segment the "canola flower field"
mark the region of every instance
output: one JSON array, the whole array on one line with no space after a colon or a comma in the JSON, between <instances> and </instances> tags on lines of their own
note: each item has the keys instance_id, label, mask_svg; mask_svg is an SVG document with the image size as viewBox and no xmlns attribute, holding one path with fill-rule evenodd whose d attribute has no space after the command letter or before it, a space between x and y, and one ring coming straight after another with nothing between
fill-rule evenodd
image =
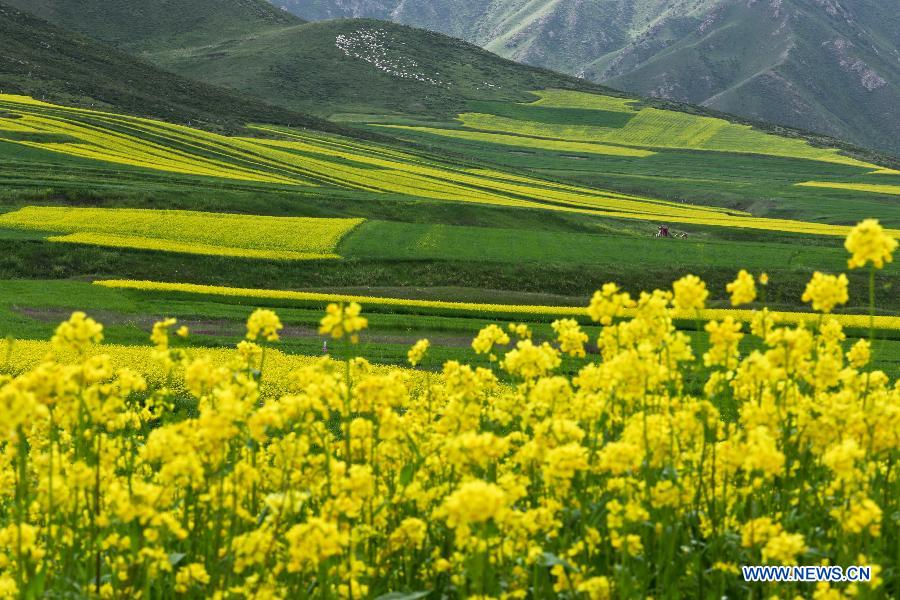
<instances>
[{"instance_id":1,"label":"canola flower field","mask_svg":"<svg viewBox=\"0 0 900 600\"><path fill-rule=\"evenodd\" d=\"M151 336L155 375L133 367L121 348L103 347L103 325L79 311L58 326L50 342L25 345L29 363L10 369L18 342L6 343L0 375L0 471L6 484L0 497L0 596L319 598L441 597L520 598L744 597L892 598L900 592L897 540L900 533L900 388L894 376L871 368L872 346L865 338L850 345L833 311L848 301L846 276L815 273L801 298L821 315L814 325L779 325L767 310L756 311L748 327L729 316L706 323L709 348L699 356L673 322L681 311L703 311L710 293L701 279L688 274L668 289L631 296L610 282L596 292L586 312L602 329L593 341L573 318L556 320L554 342L535 343L527 326L487 326L472 340L472 352L490 357L492 368L474 368L452 360L435 376L374 367L361 359L338 364L326 357L285 366L276 350L283 324L273 311L258 308L247 320L245 338L230 355L184 349L189 330L170 318L155 324ZM740 564L868 565L873 580L853 583L746 583L739 574ZM848 268L876 271L892 260L898 242L874 221L864 221L847 236ZM333 303L320 321L319 334L353 344L368 333L361 305ZM736 308L756 301L765 282L743 271L725 288ZM570 378L557 373L563 356L585 356L586 345L597 343L601 354ZM414 369L431 348L423 339L408 350ZM704 385L688 388L686 382L699 376Z\"/></svg>"},{"instance_id":2,"label":"canola flower field","mask_svg":"<svg viewBox=\"0 0 900 600\"><path fill-rule=\"evenodd\" d=\"M361 223L363 219L342 219L260 216L167 210L53 207L26 207L0 216L0 228L61 233L68 234L48 236L48 241L199 254L282 260L337 259L336 248L342 238Z\"/></svg>"},{"instance_id":3,"label":"canola flower field","mask_svg":"<svg viewBox=\"0 0 900 600\"><path fill-rule=\"evenodd\" d=\"M491 315L566 316L586 320L590 314L584 307L499 304L412 299L283 290L270 290L180 283L126 280L95 280L95 285L113 289L229 297L247 299L296 301L305 305L319 306L330 303L360 303L369 306L392 307L422 314L452 312ZM679 320L715 320L730 318L737 322L749 323L756 317L756 311L730 308L704 308L700 313L692 308L683 310L673 309L670 314L673 318ZM876 329L900 331L900 317L876 315L872 321L869 315L855 314L835 314L830 317L846 328L868 328L873 322ZM806 325L815 324L820 318L818 314L811 312L780 311L771 314L773 319L782 324ZM636 309L627 308L622 310L622 316L635 317Z\"/></svg>"},{"instance_id":4,"label":"canola flower field","mask_svg":"<svg viewBox=\"0 0 900 600\"><path fill-rule=\"evenodd\" d=\"M900 185L855 183L845 182L832 182L810 181L797 184L805 187L841 189L868 192L882 194L900 195Z\"/></svg>"},{"instance_id":5,"label":"canola flower field","mask_svg":"<svg viewBox=\"0 0 900 600\"><path fill-rule=\"evenodd\" d=\"M0 119L0 139L20 146L123 167L313 190L325 187L454 202L465 202L516 208L527 208L613 217L734 228L839 236L847 235L849 227L784 219L754 217L745 212L691 204L550 181L488 169L468 167L373 143L261 125L254 129L262 136L276 136L280 139L230 137L154 120L58 106L20 96L0 95L0 109L17 117ZM830 161L853 161L828 150L815 150ZM9 123L15 123L16 132L4 133ZM96 235L92 239L95 244L104 241Z\"/></svg>"}]
</instances>

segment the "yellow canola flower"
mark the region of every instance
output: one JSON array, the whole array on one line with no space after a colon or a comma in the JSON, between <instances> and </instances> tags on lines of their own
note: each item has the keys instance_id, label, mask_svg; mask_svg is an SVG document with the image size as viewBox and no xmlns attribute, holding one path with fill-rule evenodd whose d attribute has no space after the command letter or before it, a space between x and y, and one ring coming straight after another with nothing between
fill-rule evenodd
<instances>
[{"instance_id":1,"label":"yellow canola flower","mask_svg":"<svg viewBox=\"0 0 900 600\"><path fill-rule=\"evenodd\" d=\"M210 582L210 577L204 565L200 563L192 563L179 569L176 575L175 582L175 590L180 593L185 593L193 586L204 586Z\"/></svg>"},{"instance_id":2,"label":"yellow canola flower","mask_svg":"<svg viewBox=\"0 0 900 600\"><path fill-rule=\"evenodd\" d=\"M751 303L756 299L757 294L754 277L746 271L742 269L738 274L737 278L726 286L726 290L731 296L731 304L735 307Z\"/></svg>"},{"instance_id":3,"label":"yellow canola flower","mask_svg":"<svg viewBox=\"0 0 900 600\"><path fill-rule=\"evenodd\" d=\"M631 298L628 292L621 291L619 287L614 283L606 283L593 296L588 309L588 313L593 320L600 323L605 326L612 324L614 319L624 316L627 309L632 309L636 304Z\"/></svg>"},{"instance_id":4,"label":"yellow canola flower","mask_svg":"<svg viewBox=\"0 0 900 600\"><path fill-rule=\"evenodd\" d=\"M556 369L562 363L557 351L546 342L538 346L528 339L518 341L515 348L506 354L502 363L503 368L512 375L528 380L546 375Z\"/></svg>"},{"instance_id":5,"label":"yellow canola flower","mask_svg":"<svg viewBox=\"0 0 900 600\"><path fill-rule=\"evenodd\" d=\"M491 354L495 346L507 346L510 342L510 336L495 324L490 324L481 330L473 340L471 346L474 351L478 354Z\"/></svg>"},{"instance_id":6,"label":"yellow canola flower","mask_svg":"<svg viewBox=\"0 0 900 600\"><path fill-rule=\"evenodd\" d=\"M341 554L344 546L348 541L346 533L341 532L336 523L315 517L305 523L294 526L286 533L285 537L289 544L289 561L287 565L287 571L293 573L309 571L315 572L320 564L330 558Z\"/></svg>"},{"instance_id":7,"label":"yellow canola flower","mask_svg":"<svg viewBox=\"0 0 900 600\"><path fill-rule=\"evenodd\" d=\"M266 309L258 309L252 313L247 322L247 329L246 340L255 341L260 338L270 342L274 342L279 340L279 332L284 328L278 316L274 311Z\"/></svg>"},{"instance_id":8,"label":"yellow canola flower","mask_svg":"<svg viewBox=\"0 0 900 600\"><path fill-rule=\"evenodd\" d=\"M807 285L801 300L810 303L814 310L825 313L830 313L837 305L846 303L849 299L848 288L849 283L845 273L837 276L815 272Z\"/></svg>"},{"instance_id":9,"label":"yellow canola flower","mask_svg":"<svg viewBox=\"0 0 900 600\"><path fill-rule=\"evenodd\" d=\"M445 500L440 513L446 516L447 522L451 528L468 527L469 525L482 523L500 517L506 508L507 500L505 492L499 486L480 480L475 480L463 484Z\"/></svg>"},{"instance_id":10,"label":"yellow canola flower","mask_svg":"<svg viewBox=\"0 0 900 600\"><path fill-rule=\"evenodd\" d=\"M871 345L869 341L864 339L860 339L851 347L846 356L852 367L856 369L860 369L867 365L871 359Z\"/></svg>"},{"instance_id":11,"label":"yellow canola flower","mask_svg":"<svg viewBox=\"0 0 900 600\"><path fill-rule=\"evenodd\" d=\"M551 325L553 330L557 333L561 351L573 357L585 357L586 353L583 345L588 342L588 335L582 331L577 321L573 319L564 319L555 321Z\"/></svg>"},{"instance_id":12,"label":"yellow canola flower","mask_svg":"<svg viewBox=\"0 0 900 600\"><path fill-rule=\"evenodd\" d=\"M430 347L430 343L428 339L423 339L416 342L408 352L407 357L411 366L415 367L421 363Z\"/></svg>"},{"instance_id":13,"label":"yellow canola flower","mask_svg":"<svg viewBox=\"0 0 900 600\"><path fill-rule=\"evenodd\" d=\"M331 303L327 308L325 317L320 321L319 335L328 335L335 339L339 339L348 334L353 344L358 342L358 333L368 327L368 320L360 315L362 308L357 302L351 302L347 305Z\"/></svg>"},{"instance_id":14,"label":"yellow canola flower","mask_svg":"<svg viewBox=\"0 0 900 600\"><path fill-rule=\"evenodd\" d=\"M701 310L705 307L705 303L709 293L704 282L697 276L689 274L674 282L673 287L674 296L673 305L679 310L684 311Z\"/></svg>"},{"instance_id":15,"label":"yellow canola flower","mask_svg":"<svg viewBox=\"0 0 900 600\"><path fill-rule=\"evenodd\" d=\"M55 348L62 351L71 350L82 352L88 349L91 345L98 344L103 341L103 326L89 317L84 312L78 311L73 313L69 319L58 326L52 339L52 343Z\"/></svg>"},{"instance_id":16,"label":"yellow canola flower","mask_svg":"<svg viewBox=\"0 0 900 600\"><path fill-rule=\"evenodd\" d=\"M885 231L876 219L866 219L858 224L852 229L845 242L845 247L852 255L848 262L849 268L853 269L865 266L870 263L877 269L882 269L885 262L890 263L893 259L893 253L896 249L898 244L897 240Z\"/></svg>"},{"instance_id":17,"label":"yellow canola flower","mask_svg":"<svg viewBox=\"0 0 900 600\"><path fill-rule=\"evenodd\" d=\"M807 551L807 547L803 536L799 534L794 534L783 532L769 539L762 551L762 557L764 562L781 565L798 565L797 556Z\"/></svg>"}]
</instances>

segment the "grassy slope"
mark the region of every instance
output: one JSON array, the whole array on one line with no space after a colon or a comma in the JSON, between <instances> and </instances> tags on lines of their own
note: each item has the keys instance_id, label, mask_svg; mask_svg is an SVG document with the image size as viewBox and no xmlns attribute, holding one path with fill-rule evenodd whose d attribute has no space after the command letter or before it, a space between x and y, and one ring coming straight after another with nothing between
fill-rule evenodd
<instances>
[{"instance_id":1,"label":"grassy slope","mask_svg":"<svg viewBox=\"0 0 900 600\"><path fill-rule=\"evenodd\" d=\"M463 109L467 100L527 100L529 90L547 87L590 87L573 78L513 63L466 43L442 35L384 22L364 20L344 20L306 24L271 30L260 35L238 39L223 39L219 44L150 51L145 57L174 71L265 98L282 105L325 114L340 112L388 112L449 116ZM339 35L353 36L361 31L376 31L391 59L403 61L409 72L420 74L441 83L435 84L383 72L364 60L349 58L335 44Z\"/></svg>"},{"instance_id":2,"label":"grassy slope","mask_svg":"<svg viewBox=\"0 0 900 600\"><path fill-rule=\"evenodd\" d=\"M233 130L252 120L333 129L329 124L302 114L169 73L124 53L84 37L70 33L28 14L0 3L0 71L3 92L25 94L75 105L100 107L178 122L190 122L212 128Z\"/></svg>"},{"instance_id":3,"label":"grassy slope","mask_svg":"<svg viewBox=\"0 0 900 600\"><path fill-rule=\"evenodd\" d=\"M130 49L153 48L163 45L198 44L217 41L227 37L242 37L271 28L299 24L302 20L272 6L263 0L158 0L138 2L131 0L79 0L75 2L52 0L6 0L7 4L26 10L51 22L62 24L68 29Z\"/></svg>"},{"instance_id":4,"label":"grassy slope","mask_svg":"<svg viewBox=\"0 0 900 600\"><path fill-rule=\"evenodd\" d=\"M178 2L135 3L128 0L8 0L12 4L32 12L59 25L117 45L170 70L209 83L225 86L288 108L324 114L362 110L452 115L462 109L468 99L526 99L528 90L551 86L589 87L577 79L507 61L476 46L440 35L383 22L353 21L308 24L261 0L186 0ZM429 73L440 73L440 81L450 84L437 86L410 79L397 78L381 72L364 61L350 60L334 45L336 36L374 27L385 32L389 50L402 52Z\"/></svg>"},{"instance_id":5,"label":"grassy slope","mask_svg":"<svg viewBox=\"0 0 900 600\"><path fill-rule=\"evenodd\" d=\"M540 2L533 0L388 0L347 2L294 0L270 0L300 16L313 20L349 16L384 18L449 34L473 42L510 59L578 75L638 94L665 97L705 105L741 115L832 135L860 144L899 154L897 106L900 101L900 72L897 65L898 19L896 3L883 0L856 0L849 2L782 0L775 2L738 2L722 0L683 0L679 2L640 0L589 2L574 0ZM872 86L878 77L885 79L882 85Z\"/></svg>"},{"instance_id":6,"label":"grassy slope","mask_svg":"<svg viewBox=\"0 0 900 600\"><path fill-rule=\"evenodd\" d=\"M530 90L556 86L610 92L587 81L507 61L476 46L437 34L380 21L348 20L304 24L259 0L187 0L137 8L127 0L115 0L108 11L102 0L36 0L12 0L24 7L41 13L63 27L74 28L125 47L166 68L217 85L228 86L271 103L327 117L339 113L400 113L445 119L463 111L467 102L483 100L526 100ZM445 86L388 75L363 60L346 57L335 45L335 38L362 30L384 31L384 44L393 59L401 56L409 70L450 85ZM503 30L536 9L547 18L538 19L540 28L565 28L572 18L585 22L583 13L595 10L586 6L569 15L563 2L547 13L534 2L520 8L494 11L504 22L493 24ZM600 20L604 27L589 27L590 36L565 38L578 47L587 45L598 28L603 29L615 19L619 27L634 29L652 26L657 8L652 1L622 15L614 11ZM448 22L467 14L473 23L485 8L469 0L455 0L451 5L429 4L419 7L428 18ZM872 160L892 160L818 134L778 127L779 133L843 148ZM654 106L741 120L709 109L662 100L647 100ZM752 125L769 130L773 126L752 120ZM405 3L404 10L416 10L416 3ZM197 34L186 35L187 23ZM144 17L136 24L135 14Z\"/></svg>"}]
</instances>

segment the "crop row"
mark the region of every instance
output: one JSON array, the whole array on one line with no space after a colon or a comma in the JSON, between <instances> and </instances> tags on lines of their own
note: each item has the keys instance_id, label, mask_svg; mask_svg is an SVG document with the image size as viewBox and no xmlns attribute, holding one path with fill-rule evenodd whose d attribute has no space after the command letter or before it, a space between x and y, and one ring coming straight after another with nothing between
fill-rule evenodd
<instances>
[{"instance_id":1,"label":"crop row","mask_svg":"<svg viewBox=\"0 0 900 600\"><path fill-rule=\"evenodd\" d=\"M846 190L867 192L881 194L900 195L900 185L875 184L825 181L807 181L796 185L807 187L825 188Z\"/></svg>"},{"instance_id":2,"label":"crop row","mask_svg":"<svg viewBox=\"0 0 900 600\"><path fill-rule=\"evenodd\" d=\"M363 303L368 307L394 307L427 311L431 310L492 315L520 315L550 317L587 317L586 307L533 305L517 305L409 299L281 290L270 290L178 283L126 280L97 280L94 284L113 289L125 289L155 292L169 292L239 298L297 301L321 304L332 303ZM753 310L708 308L701 311L673 311L673 317L683 320L715 320L730 317L736 321L750 322L755 314ZM814 313L792 312L778 312L775 319L782 324L816 323L821 316ZM867 328L870 324L868 315L839 314L834 316L844 327ZM876 316L874 322L876 328L882 330L900 330L900 317L886 316ZM623 317L634 317L634 310L627 309L622 312Z\"/></svg>"},{"instance_id":3,"label":"crop row","mask_svg":"<svg viewBox=\"0 0 900 600\"><path fill-rule=\"evenodd\" d=\"M0 96L0 107L21 115L21 120L46 134L62 134L78 142L44 143L23 140L18 143L74 156L164 171L291 185L328 185L380 193L398 194L444 200L606 215L612 217L704 225L786 231L822 235L846 235L847 228L785 220L758 219L712 207L694 206L551 182L494 171L476 170L447 164L367 143L355 142L320 134L287 135L285 140L228 137L173 124L82 109L65 108L11 96ZM528 123L509 119L511 127ZM638 120L646 109L632 120Z\"/></svg>"}]
</instances>

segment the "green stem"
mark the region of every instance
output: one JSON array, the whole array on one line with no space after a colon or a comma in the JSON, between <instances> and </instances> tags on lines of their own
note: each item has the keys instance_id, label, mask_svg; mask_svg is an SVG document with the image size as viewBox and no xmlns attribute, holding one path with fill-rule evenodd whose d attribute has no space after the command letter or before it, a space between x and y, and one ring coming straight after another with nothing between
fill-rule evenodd
<instances>
[{"instance_id":1,"label":"green stem","mask_svg":"<svg viewBox=\"0 0 900 600\"><path fill-rule=\"evenodd\" d=\"M875 326L874 328L875 306L875 268L873 264L870 268L869 287L869 298L870 320L870 343L871 347L874 355L874 334Z\"/></svg>"}]
</instances>

